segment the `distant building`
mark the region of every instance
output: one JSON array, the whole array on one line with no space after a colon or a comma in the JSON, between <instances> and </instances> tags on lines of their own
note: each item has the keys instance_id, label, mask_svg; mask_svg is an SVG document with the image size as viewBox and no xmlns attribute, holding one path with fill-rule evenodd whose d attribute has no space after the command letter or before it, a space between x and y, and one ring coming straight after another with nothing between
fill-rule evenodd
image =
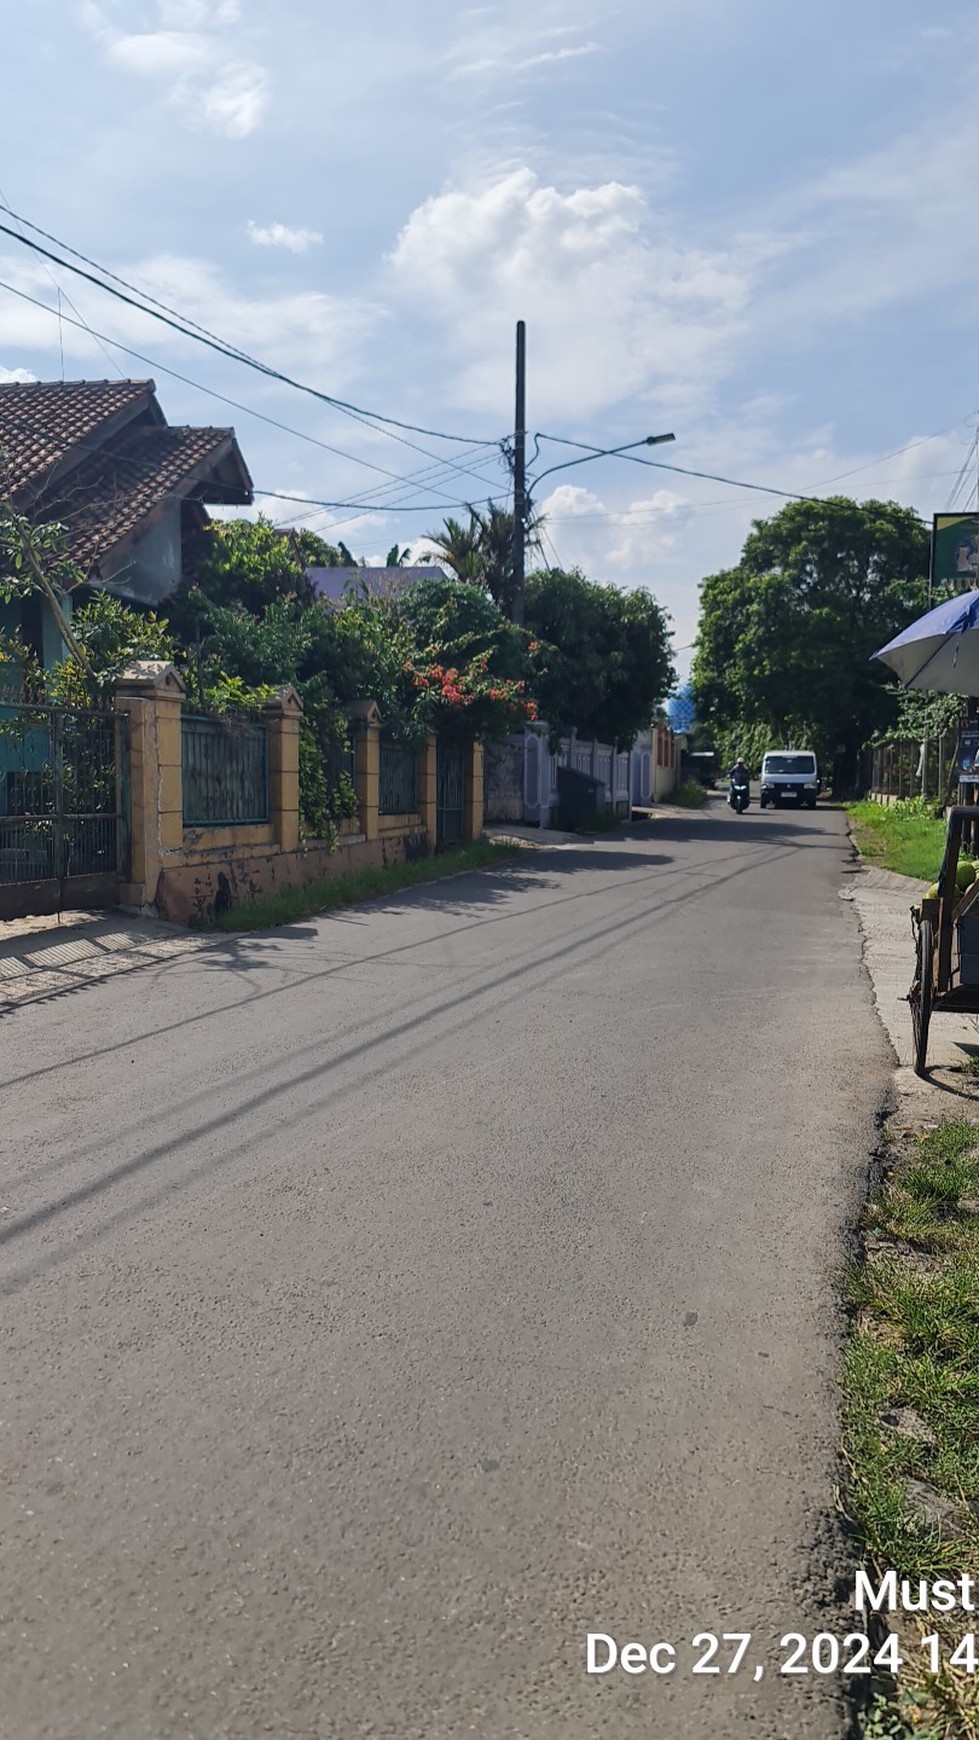
<instances>
[{"instance_id":1,"label":"distant building","mask_svg":"<svg viewBox=\"0 0 979 1740\"><path fill-rule=\"evenodd\" d=\"M696 722L696 708L691 686L687 683L666 705L666 713L673 731L682 735L689 734L693 729Z\"/></svg>"},{"instance_id":2,"label":"distant building","mask_svg":"<svg viewBox=\"0 0 979 1740\"><path fill-rule=\"evenodd\" d=\"M369 597L394 597L421 580L444 580L446 576L443 568L435 566L415 567L402 566L384 567L316 567L307 569L307 576L318 598L325 602L341 604L349 592L356 594L366 590Z\"/></svg>"}]
</instances>

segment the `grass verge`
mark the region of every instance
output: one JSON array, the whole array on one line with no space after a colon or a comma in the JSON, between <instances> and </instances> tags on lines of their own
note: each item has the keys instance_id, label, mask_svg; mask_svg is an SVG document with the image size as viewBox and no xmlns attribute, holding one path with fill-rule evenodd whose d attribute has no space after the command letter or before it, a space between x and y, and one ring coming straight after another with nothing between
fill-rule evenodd
<instances>
[{"instance_id":1,"label":"grass verge","mask_svg":"<svg viewBox=\"0 0 979 1740\"><path fill-rule=\"evenodd\" d=\"M863 1213L863 1256L847 1278L855 1320L844 1369L844 1506L865 1555L879 1577L890 1570L913 1580L979 1574L979 1128L956 1120L920 1134L891 1139L885 1176ZM900 1649L896 1701L866 1719L865 1735L914 1735L919 1740L979 1740L979 1650L955 1652L967 1634L979 1631L975 1617L958 1608L951 1613L887 1615ZM922 1639L931 1633L940 1637L938 1673Z\"/></svg>"},{"instance_id":2,"label":"grass verge","mask_svg":"<svg viewBox=\"0 0 979 1740\"><path fill-rule=\"evenodd\" d=\"M870 863L930 883L937 878L943 857L946 837L946 822L940 818L936 819L917 800L888 806L869 801L846 805L856 843L863 857Z\"/></svg>"},{"instance_id":3,"label":"grass verge","mask_svg":"<svg viewBox=\"0 0 979 1740\"><path fill-rule=\"evenodd\" d=\"M708 793L701 783L695 780L688 780L681 784L662 801L668 804L677 805L681 807L697 808L702 807L708 802Z\"/></svg>"},{"instance_id":4,"label":"grass verge","mask_svg":"<svg viewBox=\"0 0 979 1740\"><path fill-rule=\"evenodd\" d=\"M213 928L229 932L267 929L349 905L358 904L425 883L433 882L469 870L499 865L517 858L521 846L508 842L474 841L434 856L371 870L341 874L300 888L284 888L237 905L215 916Z\"/></svg>"}]
</instances>

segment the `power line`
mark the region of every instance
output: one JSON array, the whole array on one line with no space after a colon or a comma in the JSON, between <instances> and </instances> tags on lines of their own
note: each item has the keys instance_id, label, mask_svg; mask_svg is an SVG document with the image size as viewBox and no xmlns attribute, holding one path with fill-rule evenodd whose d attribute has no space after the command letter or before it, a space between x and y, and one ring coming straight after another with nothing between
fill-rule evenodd
<instances>
[{"instance_id":1,"label":"power line","mask_svg":"<svg viewBox=\"0 0 979 1740\"><path fill-rule=\"evenodd\" d=\"M474 437L440 431L369 411L298 381L253 357L159 301L27 220L3 203L0 207L10 216L90 267L92 272L50 251L1 222L0 231L40 256L72 272L126 304L217 352L293 389L307 394L341 412L378 424L464 445L474 445ZM477 444L491 446L497 443L488 440Z\"/></svg>"},{"instance_id":2,"label":"power line","mask_svg":"<svg viewBox=\"0 0 979 1740\"><path fill-rule=\"evenodd\" d=\"M653 509L643 513L638 508L587 513L548 514L548 525L596 522L610 522L628 525L652 524L663 517L662 511ZM711 511L734 511L742 504L728 498L702 502L684 503L685 512L690 515L697 515ZM917 481L944 480L954 474L945 471L932 474L914 474ZM827 498L803 497L799 499L823 501ZM890 487L890 482L884 479L879 487ZM959 472L959 479L963 478L965 472ZM900 482L906 480L896 479L891 481Z\"/></svg>"},{"instance_id":3,"label":"power line","mask_svg":"<svg viewBox=\"0 0 979 1740\"><path fill-rule=\"evenodd\" d=\"M255 485L255 493L274 500L290 501L302 505L330 509L361 509L367 512L412 512L427 513L448 511L461 506L470 507L489 506L493 500L491 496L472 503L451 502L416 505L402 503L394 504L384 504L328 500L288 494L276 491L260 489Z\"/></svg>"},{"instance_id":4,"label":"power line","mask_svg":"<svg viewBox=\"0 0 979 1740\"><path fill-rule=\"evenodd\" d=\"M959 425L953 425L927 437L917 438L897 449L879 456L873 460L845 472L823 480L817 487L825 487L832 483L837 482L871 469L875 466L915 448L939 439L952 432Z\"/></svg>"},{"instance_id":5,"label":"power line","mask_svg":"<svg viewBox=\"0 0 979 1740\"><path fill-rule=\"evenodd\" d=\"M59 300L59 317L60 315L60 304L62 296L77 317L80 324L93 337L97 337L82 319L78 310L47 265L45 267L47 275L58 292ZM121 374L118 363L114 362L101 340L97 339L101 351L107 362ZM0 187L0 209L4 209L14 216L9 207L5 190ZM63 322L59 319L62 342L62 379L64 374L63 361Z\"/></svg>"},{"instance_id":6,"label":"power line","mask_svg":"<svg viewBox=\"0 0 979 1740\"><path fill-rule=\"evenodd\" d=\"M329 501L270 490L253 483L253 494L264 498L294 502L300 505L318 508L361 510L366 513L391 512L430 512L444 511L464 505L457 502L416 504L405 503ZM137 455L107 451L104 447L81 438L71 442L71 448L91 456L100 456L116 465L127 466L142 473L145 469L143 460ZM163 500L183 500L175 491L167 491ZM43 433L43 425L26 423L36 434ZM492 498L486 498L473 505L480 506L488 505ZM69 472L64 481L69 488L72 476ZM422 493L420 485L413 493ZM408 483L412 480L406 478L399 481Z\"/></svg>"},{"instance_id":7,"label":"power line","mask_svg":"<svg viewBox=\"0 0 979 1740\"><path fill-rule=\"evenodd\" d=\"M200 383L180 372L106 335L99 333L82 320L65 317L66 322L141 362L158 373L162 373L217 401L334 455L390 478L396 483L405 484L420 473L401 475L342 449L337 448L306 432L297 430L262 412ZM451 475L467 476L484 483L492 482L482 474L445 457L427 454L434 464L421 470L444 472L446 482ZM1 279L0 288L55 317L57 312L50 305ZM473 443L471 454L500 444L481 442Z\"/></svg>"},{"instance_id":8,"label":"power line","mask_svg":"<svg viewBox=\"0 0 979 1740\"><path fill-rule=\"evenodd\" d=\"M684 475L797 500L817 502L824 498L798 492L791 492L704 472L643 459L626 453L621 455L638 463ZM955 424L925 437L918 438L896 449L862 465L823 480L817 487L822 488L860 473L920 446L942 438L959 425ZM535 438L572 446L597 455L604 450L587 447L583 444L541 434ZM952 492L953 497L968 472L971 454L979 447L979 430L977 436ZM950 473L944 472L931 475L937 478L946 478ZM605 517L605 516L567 516L569 518ZM699 508L716 504L699 504ZM885 483L878 487L890 487Z\"/></svg>"},{"instance_id":9,"label":"power line","mask_svg":"<svg viewBox=\"0 0 979 1740\"><path fill-rule=\"evenodd\" d=\"M622 452L618 456L637 464L678 474L715 482L794 500L814 502L822 499L799 492L793 492L702 471L644 459L634 454ZM605 456L606 450L562 438L541 434L540 438L576 448L597 456Z\"/></svg>"}]
</instances>

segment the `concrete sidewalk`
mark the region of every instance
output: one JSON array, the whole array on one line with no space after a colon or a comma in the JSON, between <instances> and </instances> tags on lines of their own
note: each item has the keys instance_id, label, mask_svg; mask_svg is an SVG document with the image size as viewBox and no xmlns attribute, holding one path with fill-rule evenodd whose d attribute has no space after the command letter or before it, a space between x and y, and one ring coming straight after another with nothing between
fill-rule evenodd
<instances>
[{"instance_id":1,"label":"concrete sidewalk","mask_svg":"<svg viewBox=\"0 0 979 1740\"><path fill-rule=\"evenodd\" d=\"M969 1059L979 1055L979 1018L955 1014L933 1014L929 1036L929 1080L921 1080L912 1069L912 1019L906 998L915 970L915 948L909 909L925 891L927 884L875 867L855 864L841 891L841 898L854 902L858 915L863 941L864 961L872 983L877 1011L897 1058L894 1086L899 1106L906 1104L908 1116L919 1122L923 1114L946 1119L958 1110L950 1099L967 1102L966 1116L979 1114L979 1084L968 1071Z\"/></svg>"},{"instance_id":2,"label":"concrete sidewalk","mask_svg":"<svg viewBox=\"0 0 979 1740\"><path fill-rule=\"evenodd\" d=\"M181 931L161 922L112 911L108 912L74 912L57 915L6 922L0 929L0 1017L16 1008L77 990L94 982L199 952L215 939Z\"/></svg>"}]
</instances>

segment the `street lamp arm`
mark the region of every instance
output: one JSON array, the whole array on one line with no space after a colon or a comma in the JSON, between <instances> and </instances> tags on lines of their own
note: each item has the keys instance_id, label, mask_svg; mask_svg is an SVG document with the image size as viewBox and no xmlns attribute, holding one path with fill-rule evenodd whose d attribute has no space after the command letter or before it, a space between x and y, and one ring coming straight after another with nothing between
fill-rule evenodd
<instances>
[{"instance_id":1,"label":"street lamp arm","mask_svg":"<svg viewBox=\"0 0 979 1740\"><path fill-rule=\"evenodd\" d=\"M551 467L536 476L532 481L533 487L537 487L542 480L557 472L588 462L593 459L629 454L639 447L657 445L674 441L676 436L672 433L649 437L614 449L599 449L561 438L542 436L538 439L554 440L563 444L582 449L582 456Z\"/></svg>"}]
</instances>

